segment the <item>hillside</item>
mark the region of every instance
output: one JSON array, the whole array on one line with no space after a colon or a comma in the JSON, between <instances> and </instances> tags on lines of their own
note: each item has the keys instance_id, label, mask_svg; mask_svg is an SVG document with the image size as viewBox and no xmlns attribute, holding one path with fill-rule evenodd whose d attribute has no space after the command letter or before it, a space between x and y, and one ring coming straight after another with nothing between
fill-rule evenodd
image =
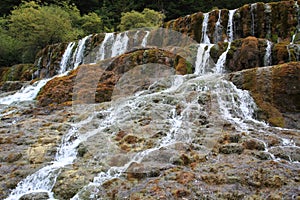
<instances>
[{"instance_id":1,"label":"hillside","mask_svg":"<svg viewBox=\"0 0 300 200\"><path fill-rule=\"evenodd\" d=\"M35 62L31 64L21 64L6 68L0 68L0 173L0 199L12 200L49 199L217 199L300 199L299 181L300 159L300 104L299 9L300 1L281 1L277 2L246 4L238 8L222 9L193 13L165 22L163 26L136 29L123 32L93 33L75 41L58 43L47 46L37 53Z\"/></svg>"}]
</instances>

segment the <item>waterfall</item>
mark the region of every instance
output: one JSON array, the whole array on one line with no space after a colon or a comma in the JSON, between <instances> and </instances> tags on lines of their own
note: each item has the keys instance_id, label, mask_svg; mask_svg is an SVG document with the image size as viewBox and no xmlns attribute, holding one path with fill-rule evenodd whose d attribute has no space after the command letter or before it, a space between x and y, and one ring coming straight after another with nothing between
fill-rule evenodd
<instances>
[{"instance_id":1,"label":"waterfall","mask_svg":"<svg viewBox=\"0 0 300 200\"><path fill-rule=\"evenodd\" d=\"M34 84L30 85L26 85L14 94L1 98L0 99L0 104L10 104L18 102L31 101L35 99L38 93L42 87L46 85L46 83L55 77L64 75L67 71L67 69L69 70L74 69L79 66L78 65L82 63L84 56L84 50L86 41L92 36L90 35L89 35L80 40L79 41L77 47L75 51L72 56L72 50L75 44L74 42L69 43L63 55L60 65L59 73L55 76L47 79L43 79L35 82ZM72 57L73 55L72 61L70 64L71 55ZM48 66L51 63L47 63Z\"/></svg>"},{"instance_id":2,"label":"waterfall","mask_svg":"<svg viewBox=\"0 0 300 200\"><path fill-rule=\"evenodd\" d=\"M255 3L251 4L250 12L251 14L251 35L254 36L255 36L255 13L257 9L257 3Z\"/></svg>"},{"instance_id":3,"label":"waterfall","mask_svg":"<svg viewBox=\"0 0 300 200\"><path fill-rule=\"evenodd\" d=\"M73 58L73 69L75 69L81 64L82 64L84 57L84 53L86 42L92 35L89 35L83 38L84 39L79 40L78 45L74 53Z\"/></svg>"},{"instance_id":4,"label":"waterfall","mask_svg":"<svg viewBox=\"0 0 300 200\"><path fill-rule=\"evenodd\" d=\"M50 79L42 79L44 80L37 81L33 84L31 85L27 85L22 88L14 94L0 98L0 105L3 104L9 104L7 105L14 103L28 101L32 101L37 95L40 90Z\"/></svg>"},{"instance_id":5,"label":"waterfall","mask_svg":"<svg viewBox=\"0 0 300 200\"><path fill-rule=\"evenodd\" d=\"M143 39L141 45L142 47L146 47L147 45L147 40L150 33L150 31L146 31L146 34Z\"/></svg>"},{"instance_id":6,"label":"waterfall","mask_svg":"<svg viewBox=\"0 0 300 200\"><path fill-rule=\"evenodd\" d=\"M129 39L128 35L127 37L127 32L125 32L117 34L116 38L113 44L112 49L111 57L114 57L126 52Z\"/></svg>"},{"instance_id":7,"label":"waterfall","mask_svg":"<svg viewBox=\"0 0 300 200\"><path fill-rule=\"evenodd\" d=\"M204 18L202 24L202 34L201 43L210 44L210 40L207 34L207 29L208 25L209 15L211 13L204 13L203 16L204 14Z\"/></svg>"},{"instance_id":8,"label":"waterfall","mask_svg":"<svg viewBox=\"0 0 300 200\"><path fill-rule=\"evenodd\" d=\"M110 49L114 39L114 33L107 33L106 32L105 37L100 46L98 55L96 59L97 60L105 60L103 59L107 58L107 52L106 54L107 49L106 51L107 48Z\"/></svg>"},{"instance_id":9,"label":"waterfall","mask_svg":"<svg viewBox=\"0 0 300 200\"><path fill-rule=\"evenodd\" d=\"M231 42L228 42L228 44L227 48L221 55L218 60L216 64L216 73L224 73L225 69L224 70L224 66L226 62L227 54L231 46Z\"/></svg>"},{"instance_id":10,"label":"waterfall","mask_svg":"<svg viewBox=\"0 0 300 200\"><path fill-rule=\"evenodd\" d=\"M219 10L218 13L218 19L215 25L214 39L214 43L218 43L217 42L222 40L222 32L223 28L221 24L221 16L222 10Z\"/></svg>"},{"instance_id":11,"label":"waterfall","mask_svg":"<svg viewBox=\"0 0 300 200\"><path fill-rule=\"evenodd\" d=\"M233 24L234 24L233 22L233 18L235 13L237 9L233 9L235 10L229 10L229 15L228 20L227 31L228 41L231 42L234 40L234 32L233 27L234 29Z\"/></svg>"},{"instance_id":12,"label":"waterfall","mask_svg":"<svg viewBox=\"0 0 300 200\"><path fill-rule=\"evenodd\" d=\"M74 46L75 46L75 42L70 42L67 47L62 57L62 59L60 63L60 68L58 72L58 74L64 74L62 73L66 72L68 65L69 65L70 59L72 55L72 51Z\"/></svg>"},{"instance_id":13,"label":"waterfall","mask_svg":"<svg viewBox=\"0 0 300 200\"><path fill-rule=\"evenodd\" d=\"M264 11L266 15L266 20L265 24L266 22L267 33L266 37L267 39L271 39L271 34L272 22L271 18L272 10L271 6L268 4L264 4L265 8L265 11Z\"/></svg>"},{"instance_id":14,"label":"waterfall","mask_svg":"<svg viewBox=\"0 0 300 200\"><path fill-rule=\"evenodd\" d=\"M268 40L267 39L267 43L266 52L264 56L264 66L270 66L272 63L272 54L271 56L272 50L272 42Z\"/></svg>"},{"instance_id":15,"label":"waterfall","mask_svg":"<svg viewBox=\"0 0 300 200\"><path fill-rule=\"evenodd\" d=\"M85 125L91 121L92 117L90 117L85 120L77 124L73 124L72 127L67 134L63 136L61 144L56 154L55 160L49 165L42 168L33 174L30 175L18 183L17 187L12 191L9 197L4 200L13 200L21 198L24 195L32 193L44 192L48 193L49 198L54 200L52 189L53 188L57 178L60 173L60 169L68 165L72 164L75 159L77 155L77 151L76 149L80 143L86 140L92 134L86 135L78 135L78 129L84 125ZM77 138L75 140L72 138Z\"/></svg>"},{"instance_id":16,"label":"waterfall","mask_svg":"<svg viewBox=\"0 0 300 200\"><path fill-rule=\"evenodd\" d=\"M244 131L249 128L248 123L249 121L253 121L260 124L254 117L255 113L257 109L256 105L253 99L250 95L248 91L239 89L231 82L226 81L222 81L218 84L217 89L213 92L216 96L218 101L219 107L224 118L234 123L237 127Z\"/></svg>"},{"instance_id":17,"label":"waterfall","mask_svg":"<svg viewBox=\"0 0 300 200\"><path fill-rule=\"evenodd\" d=\"M128 32L117 33L107 33L106 32L105 37L100 46L96 58L95 62L120 55L124 53L128 50L128 44L130 39L128 36ZM140 45L142 46L145 45L146 47L147 40L148 34L149 36L149 31L146 31L146 35L144 36L143 40ZM135 34L133 40L134 38L134 43L138 38L138 34L142 31L138 30Z\"/></svg>"},{"instance_id":18,"label":"waterfall","mask_svg":"<svg viewBox=\"0 0 300 200\"><path fill-rule=\"evenodd\" d=\"M211 49L213 45L205 44L199 44L198 46L197 55L195 63L195 70L194 74L199 75L201 75L209 72L209 70L208 70L210 66L209 60L210 56L210 49Z\"/></svg>"},{"instance_id":19,"label":"waterfall","mask_svg":"<svg viewBox=\"0 0 300 200\"><path fill-rule=\"evenodd\" d=\"M84 143L87 147L97 145L96 150L101 152L94 157L91 150L91 159L95 159L100 161L96 167L102 170L88 183L71 199L76 200L89 198L94 199L101 199L101 188L105 182L118 178L122 179L129 173L149 173L144 168L138 169L131 167L137 164L145 165L150 162L152 166L161 161L153 159L153 155L161 150L167 150L172 153L165 163L159 163L164 167L173 166L174 154L177 145L185 144L190 145L196 137L197 131L201 132L210 128L205 126L207 120L211 122L220 121L224 124L230 123L238 132L242 132L258 140L269 133L263 130L268 125L255 119L257 107L248 91L238 89L232 82L226 81L221 74L204 74L200 76L193 74L184 76L178 75L171 75L158 80L138 95L134 94L112 102L101 104L97 110L89 109L89 105L84 105L78 119L69 124L72 128L61 138L61 143L58 147L54 161L45 166L21 181L6 200L20 199L24 194L46 192L51 200L54 200L53 188L62 170L73 170L71 166L77 166L77 150L79 145ZM165 133L147 147L137 143L131 148L137 148L128 153L121 153L118 144L114 139L120 130L139 137L145 134L145 138L150 140L159 132ZM204 143L198 146L207 154L212 151L213 147L210 134L203 134L202 141L208 140L210 144ZM115 153L121 161L123 157L127 158L124 162L103 166L106 161ZM294 143L286 138L282 138L281 145L285 148L293 147ZM275 147L269 148L264 141L265 150L274 160L279 159L271 153ZM139 125L140 119L152 119L146 126ZM251 135L251 130L260 130L260 134ZM203 43L202 54L205 54L204 49L211 46ZM219 134L222 130L212 129ZM218 143L218 139L212 142Z\"/></svg>"}]
</instances>

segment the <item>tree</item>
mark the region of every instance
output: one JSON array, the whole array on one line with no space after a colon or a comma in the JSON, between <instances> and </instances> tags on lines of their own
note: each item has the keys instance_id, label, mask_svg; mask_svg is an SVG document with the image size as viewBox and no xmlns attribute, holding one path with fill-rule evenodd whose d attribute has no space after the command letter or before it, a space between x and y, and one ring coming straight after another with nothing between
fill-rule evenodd
<instances>
[{"instance_id":1,"label":"tree","mask_svg":"<svg viewBox=\"0 0 300 200\"><path fill-rule=\"evenodd\" d=\"M162 13L146 8L141 12L134 11L122 13L121 22L118 28L122 31L128 30L134 28L151 27L160 26L162 23L165 16Z\"/></svg>"},{"instance_id":2,"label":"tree","mask_svg":"<svg viewBox=\"0 0 300 200\"><path fill-rule=\"evenodd\" d=\"M21 62L21 58L20 56L22 51L21 50L21 42L17 40L9 35L6 27L7 21L8 20L4 18L0 18L0 66L11 66L13 65Z\"/></svg>"},{"instance_id":3,"label":"tree","mask_svg":"<svg viewBox=\"0 0 300 200\"><path fill-rule=\"evenodd\" d=\"M25 58L24 57L24 62L33 60L35 55L37 51L49 44L60 42L75 38L77 36L72 34L72 27L70 19L68 13L61 8L57 6L46 6L42 7L32 1L20 5L19 7L12 11L12 15L10 17L9 32L11 35L13 37L24 43L24 55L27 54Z\"/></svg>"},{"instance_id":4,"label":"tree","mask_svg":"<svg viewBox=\"0 0 300 200\"><path fill-rule=\"evenodd\" d=\"M96 13L89 13L82 16L80 22L81 27L83 30L85 35L87 35L93 33L98 33L103 31L103 24L101 18L100 19Z\"/></svg>"},{"instance_id":5,"label":"tree","mask_svg":"<svg viewBox=\"0 0 300 200\"><path fill-rule=\"evenodd\" d=\"M9 17L8 32L11 37L15 38L23 43L23 62L32 62L34 59L37 52L41 49L50 44L61 42L71 41L94 32L100 32L102 29L102 23L100 18L94 13L90 13L81 17L79 10L74 6L63 5L64 7L52 4L45 6L40 5L33 1L29 2L25 2L11 12L13 13Z\"/></svg>"}]
</instances>

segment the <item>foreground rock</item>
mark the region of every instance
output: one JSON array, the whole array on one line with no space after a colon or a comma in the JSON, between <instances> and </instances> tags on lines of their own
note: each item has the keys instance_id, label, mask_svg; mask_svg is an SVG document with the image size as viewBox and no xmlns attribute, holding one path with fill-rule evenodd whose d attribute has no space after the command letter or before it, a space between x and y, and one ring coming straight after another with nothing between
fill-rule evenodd
<instances>
[{"instance_id":1,"label":"foreground rock","mask_svg":"<svg viewBox=\"0 0 300 200\"><path fill-rule=\"evenodd\" d=\"M142 49L127 53L110 60L110 59L103 61L98 64L82 65L77 69L73 71L67 76L54 78L46 84L39 94L37 98L40 106L63 104L68 104L75 98L79 101L87 103L110 101L115 86L122 75L140 65L155 63L165 65L163 66L168 67L178 74L192 73L191 64L189 63L181 57L170 52L157 49ZM75 90L78 97L73 96ZM145 87L150 86L145 81ZM139 88L141 91L143 88Z\"/></svg>"}]
</instances>

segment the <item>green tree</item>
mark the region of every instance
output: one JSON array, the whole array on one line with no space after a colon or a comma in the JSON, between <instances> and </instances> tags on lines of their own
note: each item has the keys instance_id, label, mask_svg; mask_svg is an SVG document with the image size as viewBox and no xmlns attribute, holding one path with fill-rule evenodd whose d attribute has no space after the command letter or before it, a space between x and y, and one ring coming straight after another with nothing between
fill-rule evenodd
<instances>
[{"instance_id":1,"label":"green tree","mask_svg":"<svg viewBox=\"0 0 300 200\"><path fill-rule=\"evenodd\" d=\"M12 11L12 15L10 17L9 32L11 36L24 43L23 63L24 62L34 61L33 60L37 51L49 44L51 44L76 38L76 33L72 32L72 26L70 18L68 13L61 8L57 6L53 5L49 6L40 6L32 1L20 5L19 7Z\"/></svg>"},{"instance_id":2,"label":"green tree","mask_svg":"<svg viewBox=\"0 0 300 200\"><path fill-rule=\"evenodd\" d=\"M121 22L118 28L122 31L128 30L134 28L151 27L160 26L162 23L165 16L162 13L146 8L141 12L134 11L122 13Z\"/></svg>"},{"instance_id":3,"label":"green tree","mask_svg":"<svg viewBox=\"0 0 300 200\"><path fill-rule=\"evenodd\" d=\"M103 24L101 18L99 18L97 14L93 12L86 14L81 17L80 22L81 27L83 30L85 35L87 35L93 33L98 33L103 31Z\"/></svg>"},{"instance_id":4,"label":"green tree","mask_svg":"<svg viewBox=\"0 0 300 200\"><path fill-rule=\"evenodd\" d=\"M79 10L74 6L63 5L63 7L53 4L46 6L40 5L33 1L29 2L25 2L11 12L13 13L9 16L8 33L12 37L19 41L22 41L23 47L22 62L32 62L34 59L37 52L41 49L50 44L61 42L74 40L85 35L96 32L101 32L102 28L102 20L94 13L90 13L81 17Z\"/></svg>"},{"instance_id":5,"label":"green tree","mask_svg":"<svg viewBox=\"0 0 300 200\"><path fill-rule=\"evenodd\" d=\"M6 25L8 21L8 20L4 18L0 18L0 66L11 66L13 65L21 62L21 58L20 56L22 52L21 48L22 46L21 41L19 41L9 35L7 29Z\"/></svg>"}]
</instances>

